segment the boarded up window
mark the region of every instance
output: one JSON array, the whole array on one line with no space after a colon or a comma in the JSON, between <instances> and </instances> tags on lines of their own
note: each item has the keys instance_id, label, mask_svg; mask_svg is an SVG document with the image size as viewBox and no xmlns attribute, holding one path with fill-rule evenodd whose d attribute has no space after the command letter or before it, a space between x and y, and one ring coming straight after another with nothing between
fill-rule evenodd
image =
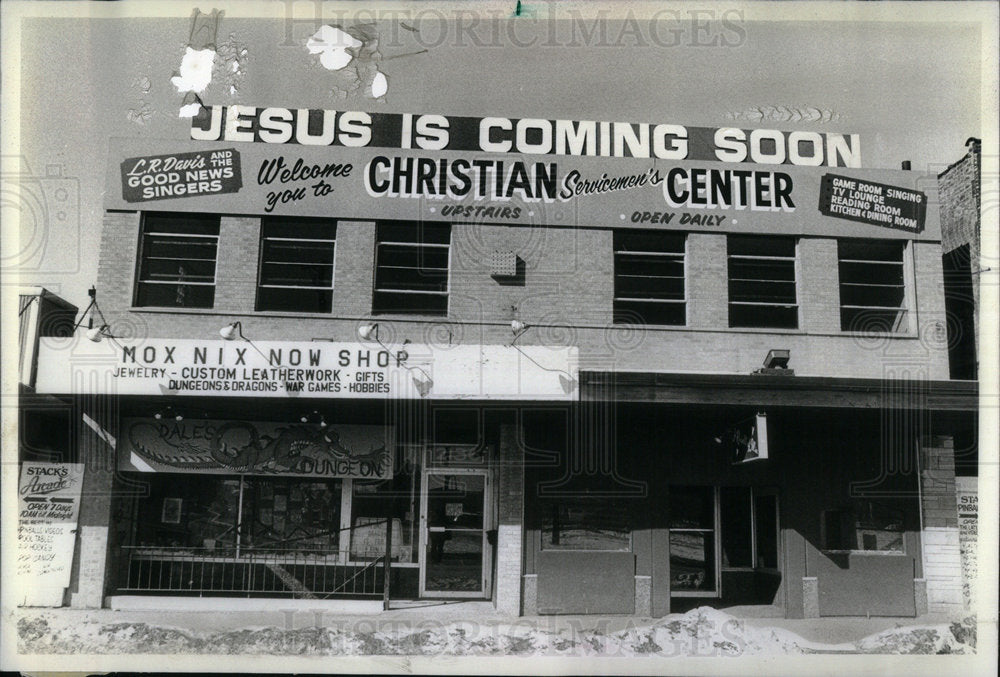
<instances>
[{"instance_id":1,"label":"boarded up window","mask_svg":"<svg viewBox=\"0 0 1000 677\"><path fill-rule=\"evenodd\" d=\"M377 228L375 283L373 313L398 314L447 315L451 226L409 222L379 224Z\"/></svg>"},{"instance_id":2,"label":"boarded up window","mask_svg":"<svg viewBox=\"0 0 1000 677\"><path fill-rule=\"evenodd\" d=\"M790 237L769 237L733 235L728 237L729 319L729 327L757 327L794 329L798 327L798 311L796 289L796 240Z\"/></svg>"},{"instance_id":3,"label":"boarded up window","mask_svg":"<svg viewBox=\"0 0 1000 677\"><path fill-rule=\"evenodd\" d=\"M616 231L614 238L615 283L614 302L614 322L668 325L686 325L685 278L685 234L637 231Z\"/></svg>"},{"instance_id":4,"label":"boarded up window","mask_svg":"<svg viewBox=\"0 0 1000 677\"><path fill-rule=\"evenodd\" d=\"M147 213L143 214L135 302L136 306L199 308L212 308L214 303L215 275L220 220L219 215L174 213Z\"/></svg>"},{"instance_id":5,"label":"boarded up window","mask_svg":"<svg viewBox=\"0 0 1000 677\"><path fill-rule=\"evenodd\" d=\"M258 312L268 310L328 313L332 307L336 222L325 220L280 217L263 219L262 225L257 307Z\"/></svg>"},{"instance_id":6,"label":"boarded up window","mask_svg":"<svg viewBox=\"0 0 1000 677\"><path fill-rule=\"evenodd\" d=\"M904 267L904 243L895 241L841 240L838 244L841 316L841 328L845 331L892 333L908 331Z\"/></svg>"}]
</instances>

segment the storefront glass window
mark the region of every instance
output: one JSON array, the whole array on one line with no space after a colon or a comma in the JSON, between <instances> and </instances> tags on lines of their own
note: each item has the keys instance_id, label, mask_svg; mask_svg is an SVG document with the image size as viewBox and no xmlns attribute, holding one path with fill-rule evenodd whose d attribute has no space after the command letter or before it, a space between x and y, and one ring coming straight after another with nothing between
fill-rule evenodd
<instances>
[{"instance_id":1,"label":"storefront glass window","mask_svg":"<svg viewBox=\"0 0 1000 677\"><path fill-rule=\"evenodd\" d=\"M175 477L158 476L148 481L149 496L138 500L136 519L136 545L159 548L202 550L224 554L235 549L239 509L240 482L238 478L190 475L178 482Z\"/></svg>"},{"instance_id":2,"label":"storefront glass window","mask_svg":"<svg viewBox=\"0 0 1000 677\"><path fill-rule=\"evenodd\" d=\"M386 519L392 518L392 561L400 563L416 563L419 543L420 469L418 448L406 448L401 451L402 459L397 463L394 479L385 481L352 480L352 485L350 558L354 562L381 556L385 553Z\"/></svg>"},{"instance_id":3,"label":"storefront glass window","mask_svg":"<svg viewBox=\"0 0 1000 677\"><path fill-rule=\"evenodd\" d=\"M717 590L715 492L713 487L671 487L669 495L670 514L669 519L669 535L671 590L672 594L699 593L712 593Z\"/></svg>"},{"instance_id":4,"label":"storefront glass window","mask_svg":"<svg viewBox=\"0 0 1000 677\"><path fill-rule=\"evenodd\" d=\"M143 215L135 302L136 306L211 308L214 303L216 256L218 244L220 219L219 215L159 213L151 212Z\"/></svg>"},{"instance_id":5,"label":"storefront glass window","mask_svg":"<svg viewBox=\"0 0 1000 677\"><path fill-rule=\"evenodd\" d=\"M721 487L719 491L720 518L721 568L777 568L777 496L749 487Z\"/></svg>"},{"instance_id":6,"label":"storefront glass window","mask_svg":"<svg viewBox=\"0 0 1000 677\"><path fill-rule=\"evenodd\" d=\"M245 478L243 513L243 535L245 547L274 549L298 552L334 553L338 550L341 506L341 479L319 481L292 479L258 478Z\"/></svg>"},{"instance_id":7,"label":"storefront glass window","mask_svg":"<svg viewBox=\"0 0 1000 677\"><path fill-rule=\"evenodd\" d=\"M581 550L629 550L631 546L631 531L629 521L628 504L624 500L611 498L582 496L546 500L541 507L543 517L542 526L542 549Z\"/></svg>"},{"instance_id":8,"label":"storefront glass window","mask_svg":"<svg viewBox=\"0 0 1000 677\"><path fill-rule=\"evenodd\" d=\"M720 504L722 559L722 567L753 567L753 544L750 487L722 487L720 491Z\"/></svg>"}]
</instances>

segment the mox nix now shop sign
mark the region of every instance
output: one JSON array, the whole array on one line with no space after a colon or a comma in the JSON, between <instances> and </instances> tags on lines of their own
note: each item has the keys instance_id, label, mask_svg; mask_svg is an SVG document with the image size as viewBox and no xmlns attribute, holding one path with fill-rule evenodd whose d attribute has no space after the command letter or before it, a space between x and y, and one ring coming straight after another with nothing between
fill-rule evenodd
<instances>
[{"instance_id":1,"label":"mox nix now shop sign","mask_svg":"<svg viewBox=\"0 0 1000 677\"><path fill-rule=\"evenodd\" d=\"M933 177L914 172L862 169L858 135L811 131L694 127L673 124L370 113L347 111L205 106L191 122L190 139L112 139L105 208L310 216L343 219L390 219L476 223L772 232L851 237L939 237L937 208L927 193L935 186ZM848 183L887 186L885 194L845 195Z\"/></svg>"},{"instance_id":2,"label":"mox nix now shop sign","mask_svg":"<svg viewBox=\"0 0 1000 677\"><path fill-rule=\"evenodd\" d=\"M235 343L219 340L165 339L115 339L96 343L78 338L40 338L36 391L43 393L66 394L159 395L247 397L491 399L573 399L577 393L578 354L576 348L531 346L517 347L495 345L439 347L409 343L404 347L371 347L358 343L267 341Z\"/></svg>"}]
</instances>

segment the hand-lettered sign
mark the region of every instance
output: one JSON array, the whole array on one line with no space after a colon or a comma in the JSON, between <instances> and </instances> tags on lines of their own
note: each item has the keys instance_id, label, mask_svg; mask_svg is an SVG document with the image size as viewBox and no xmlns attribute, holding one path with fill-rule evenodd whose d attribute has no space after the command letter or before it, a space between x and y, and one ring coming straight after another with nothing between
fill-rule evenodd
<instances>
[{"instance_id":1,"label":"hand-lettered sign","mask_svg":"<svg viewBox=\"0 0 1000 677\"><path fill-rule=\"evenodd\" d=\"M242 185L242 180L239 153L231 148L145 157L128 158L121 163L122 195L124 200L131 203L157 200L238 192Z\"/></svg>"},{"instance_id":2,"label":"hand-lettered sign","mask_svg":"<svg viewBox=\"0 0 1000 677\"><path fill-rule=\"evenodd\" d=\"M84 464L25 462L21 467L19 490L18 550L17 555L18 603L25 606L61 606L64 589L69 585L83 480Z\"/></svg>"},{"instance_id":3,"label":"hand-lettered sign","mask_svg":"<svg viewBox=\"0 0 1000 677\"><path fill-rule=\"evenodd\" d=\"M927 204L926 194L922 192L884 184L825 173L822 180L819 202L819 210L822 214L858 222L919 233L924 229Z\"/></svg>"},{"instance_id":4,"label":"hand-lettered sign","mask_svg":"<svg viewBox=\"0 0 1000 677\"><path fill-rule=\"evenodd\" d=\"M384 479L392 476L393 426L331 425L191 419L179 421L136 418L124 420L118 464L122 470L153 472L192 472L216 474L294 475L318 478L341 477Z\"/></svg>"}]
</instances>

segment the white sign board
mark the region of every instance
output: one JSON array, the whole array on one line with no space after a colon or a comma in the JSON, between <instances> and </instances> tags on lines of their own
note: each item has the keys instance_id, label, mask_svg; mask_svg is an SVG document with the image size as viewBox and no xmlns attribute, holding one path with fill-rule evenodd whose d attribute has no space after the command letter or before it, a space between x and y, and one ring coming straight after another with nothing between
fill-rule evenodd
<instances>
[{"instance_id":1,"label":"white sign board","mask_svg":"<svg viewBox=\"0 0 1000 677\"><path fill-rule=\"evenodd\" d=\"M104 340L97 344L79 336L72 338L41 338L36 385L38 393L69 394L154 395L245 397L367 398L378 399L523 399L570 400L578 398L578 350L574 347L475 345L441 347L413 344L390 346L361 343L164 339Z\"/></svg>"},{"instance_id":2,"label":"white sign board","mask_svg":"<svg viewBox=\"0 0 1000 677\"><path fill-rule=\"evenodd\" d=\"M23 606L62 606L64 589L69 586L84 471L84 464L26 462L21 465L19 488L19 511L17 567L18 603Z\"/></svg>"}]
</instances>

